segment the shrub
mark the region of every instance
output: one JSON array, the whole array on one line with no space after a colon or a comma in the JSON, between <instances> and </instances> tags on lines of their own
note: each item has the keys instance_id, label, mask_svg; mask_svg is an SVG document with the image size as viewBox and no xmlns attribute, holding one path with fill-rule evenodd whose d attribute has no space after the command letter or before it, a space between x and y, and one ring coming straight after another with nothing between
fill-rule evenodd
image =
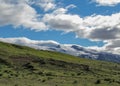
<instances>
[{"instance_id":1,"label":"shrub","mask_svg":"<svg viewBox=\"0 0 120 86\"><path fill-rule=\"evenodd\" d=\"M3 74L0 74L1 77Z\"/></svg>"},{"instance_id":2,"label":"shrub","mask_svg":"<svg viewBox=\"0 0 120 86\"><path fill-rule=\"evenodd\" d=\"M39 75L43 75L43 72L39 71L41 72L38 72Z\"/></svg>"},{"instance_id":3,"label":"shrub","mask_svg":"<svg viewBox=\"0 0 120 86\"><path fill-rule=\"evenodd\" d=\"M104 81L111 81L111 79L109 78L105 78Z\"/></svg>"},{"instance_id":4,"label":"shrub","mask_svg":"<svg viewBox=\"0 0 120 86\"><path fill-rule=\"evenodd\" d=\"M75 76L75 74L73 73L71 73L71 76Z\"/></svg>"},{"instance_id":5,"label":"shrub","mask_svg":"<svg viewBox=\"0 0 120 86\"><path fill-rule=\"evenodd\" d=\"M18 84L13 85L16 86L18 86Z\"/></svg>"},{"instance_id":6,"label":"shrub","mask_svg":"<svg viewBox=\"0 0 120 86\"><path fill-rule=\"evenodd\" d=\"M54 79L51 77L47 77L47 81L48 80Z\"/></svg>"},{"instance_id":7,"label":"shrub","mask_svg":"<svg viewBox=\"0 0 120 86\"><path fill-rule=\"evenodd\" d=\"M74 79L73 84L76 84L77 82L77 80L75 80Z\"/></svg>"},{"instance_id":8,"label":"shrub","mask_svg":"<svg viewBox=\"0 0 120 86\"><path fill-rule=\"evenodd\" d=\"M94 83L96 84L100 84L101 82L101 80L98 80Z\"/></svg>"},{"instance_id":9,"label":"shrub","mask_svg":"<svg viewBox=\"0 0 120 86\"><path fill-rule=\"evenodd\" d=\"M46 73L46 76L50 76L54 75L50 72Z\"/></svg>"},{"instance_id":10,"label":"shrub","mask_svg":"<svg viewBox=\"0 0 120 86\"><path fill-rule=\"evenodd\" d=\"M45 82L47 80L43 79L42 82Z\"/></svg>"},{"instance_id":11,"label":"shrub","mask_svg":"<svg viewBox=\"0 0 120 86\"><path fill-rule=\"evenodd\" d=\"M78 76L82 74L81 73L77 73Z\"/></svg>"}]
</instances>

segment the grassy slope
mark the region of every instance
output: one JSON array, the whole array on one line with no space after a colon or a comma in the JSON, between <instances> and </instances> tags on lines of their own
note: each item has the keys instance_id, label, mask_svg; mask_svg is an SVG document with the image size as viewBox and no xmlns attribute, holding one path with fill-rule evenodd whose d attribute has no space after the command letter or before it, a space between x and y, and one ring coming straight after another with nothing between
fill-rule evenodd
<instances>
[{"instance_id":1,"label":"grassy slope","mask_svg":"<svg viewBox=\"0 0 120 86\"><path fill-rule=\"evenodd\" d=\"M28 47L15 45L6 43L0 42L0 86L98 86L119 86L120 84L120 64L107 62L90 60L76 57L69 55L56 52L46 51L36 50Z\"/></svg>"}]
</instances>

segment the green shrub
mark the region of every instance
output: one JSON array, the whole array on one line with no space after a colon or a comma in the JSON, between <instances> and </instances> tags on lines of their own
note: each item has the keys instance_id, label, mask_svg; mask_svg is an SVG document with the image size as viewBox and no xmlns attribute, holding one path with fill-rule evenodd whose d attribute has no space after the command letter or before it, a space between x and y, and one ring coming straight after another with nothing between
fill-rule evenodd
<instances>
[{"instance_id":1,"label":"green shrub","mask_svg":"<svg viewBox=\"0 0 120 86\"><path fill-rule=\"evenodd\" d=\"M42 82L45 82L47 80L43 79Z\"/></svg>"},{"instance_id":2,"label":"green shrub","mask_svg":"<svg viewBox=\"0 0 120 86\"><path fill-rule=\"evenodd\" d=\"M49 72L44 75L48 76L50 76L54 75L50 72Z\"/></svg>"},{"instance_id":3,"label":"green shrub","mask_svg":"<svg viewBox=\"0 0 120 86\"><path fill-rule=\"evenodd\" d=\"M1 77L3 74L0 74Z\"/></svg>"},{"instance_id":4,"label":"green shrub","mask_svg":"<svg viewBox=\"0 0 120 86\"><path fill-rule=\"evenodd\" d=\"M13 85L16 86L18 86L18 84Z\"/></svg>"},{"instance_id":5,"label":"green shrub","mask_svg":"<svg viewBox=\"0 0 120 86\"><path fill-rule=\"evenodd\" d=\"M78 81L76 80L74 80L73 83L74 84L78 83Z\"/></svg>"},{"instance_id":6,"label":"green shrub","mask_svg":"<svg viewBox=\"0 0 120 86\"><path fill-rule=\"evenodd\" d=\"M94 83L96 84L100 84L101 82L101 80L98 80Z\"/></svg>"}]
</instances>

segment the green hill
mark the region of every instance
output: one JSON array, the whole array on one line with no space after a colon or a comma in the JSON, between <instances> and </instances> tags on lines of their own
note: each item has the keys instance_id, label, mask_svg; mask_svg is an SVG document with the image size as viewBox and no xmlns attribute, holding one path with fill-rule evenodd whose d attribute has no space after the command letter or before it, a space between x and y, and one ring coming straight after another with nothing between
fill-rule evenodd
<instances>
[{"instance_id":1,"label":"green hill","mask_svg":"<svg viewBox=\"0 0 120 86\"><path fill-rule=\"evenodd\" d=\"M24 46L22 46L11 44L0 42L0 86L120 86L120 64L101 61L92 60L80 58L73 56L61 53L49 51L37 50Z\"/></svg>"}]
</instances>

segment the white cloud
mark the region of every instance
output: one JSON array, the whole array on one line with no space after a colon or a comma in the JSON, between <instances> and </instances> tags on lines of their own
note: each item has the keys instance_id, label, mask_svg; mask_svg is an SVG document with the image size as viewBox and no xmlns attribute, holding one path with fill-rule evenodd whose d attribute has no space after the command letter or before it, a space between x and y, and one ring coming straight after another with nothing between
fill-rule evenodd
<instances>
[{"instance_id":1,"label":"white cloud","mask_svg":"<svg viewBox=\"0 0 120 86\"><path fill-rule=\"evenodd\" d=\"M37 40L32 40L25 37L17 37L19 38L15 37L17 38L0 38L0 41L9 43L23 45L24 46L28 46L33 48L40 49L47 50L48 47L53 47L58 45L60 44L56 42L51 40L44 41L40 40L41 41Z\"/></svg>"},{"instance_id":2,"label":"white cloud","mask_svg":"<svg viewBox=\"0 0 120 86\"><path fill-rule=\"evenodd\" d=\"M61 8L56 10L53 13L44 15L44 16L43 20L48 24L49 28L51 28L57 30L62 30L66 32L75 32L78 37L84 38L88 38L92 40L101 40L103 41L108 40L119 39L120 37L120 20L119 22L120 18L120 13L116 13L111 15L103 16L105 15L96 15L88 16L83 18L78 15L70 14L68 14L66 9Z\"/></svg>"},{"instance_id":3,"label":"white cloud","mask_svg":"<svg viewBox=\"0 0 120 86\"><path fill-rule=\"evenodd\" d=\"M76 5L72 4L71 4L67 6L66 9L74 8L78 7Z\"/></svg>"},{"instance_id":4,"label":"white cloud","mask_svg":"<svg viewBox=\"0 0 120 86\"><path fill-rule=\"evenodd\" d=\"M64 8L59 8L55 10L50 14L58 15L56 14L65 14L68 10Z\"/></svg>"},{"instance_id":5,"label":"white cloud","mask_svg":"<svg viewBox=\"0 0 120 86\"><path fill-rule=\"evenodd\" d=\"M42 30L46 29L46 25L40 20L39 21L38 16L41 16L37 14L36 10L29 5L25 2L24 2L21 0L22 1L18 1L14 2L13 0L0 0L1 5L0 6L0 26L6 25L10 25L9 24L16 26L14 27L19 26L23 26L23 27L32 29L37 30Z\"/></svg>"},{"instance_id":6,"label":"white cloud","mask_svg":"<svg viewBox=\"0 0 120 86\"><path fill-rule=\"evenodd\" d=\"M120 4L120 0L92 0L94 1L100 5L101 6L116 6L114 5Z\"/></svg>"},{"instance_id":7,"label":"white cloud","mask_svg":"<svg viewBox=\"0 0 120 86\"><path fill-rule=\"evenodd\" d=\"M74 31L79 28L79 24L83 23L82 22L82 20L78 15L64 14L56 14L58 15L51 14L47 14L44 16L44 20L49 26L49 28L52 28L58 30L62 30L66 32Z\"/></svg>"},{"instance_id":8,"label":"white cloud","mask_svg":"<svg viewBox=\"0 0 120 86\"><path fill-rule=\"evenodd\" d=\"M104 40L102 41L106 40L110 40L119 39L120 37L119 33L120 31L120 13L115 13L117 14L107 15L109 16L99 15L89 16L84 18L83 21L83 27L87 29L85 29L83 30L84 34L82 35L86 38L89 38L93 40Z\"/></svg>"},{"instance_id":9,"label":"white cloud","mask_svg":"<svg viewBox=\"0 0 120 86\"><path fill-rule=\"evenodd\" d=\"M36 4L44 9L44 11L47 11L52 10L56 8L56 5L54 0L37 0L38 2Z\"/></svg>"},{"instance_id":10,"label":"white cloud","mask_svg":"<svg viewBox=\"0 0 120 86\"><path fill-rule=\"evenodd\" d=\"M115 39L117 40L111 40L106 42L108 43L104 45L104 46L106 50L106 51L110 51L112 53L113 52L119 54L120 54L120 39Z\"/></svg>"}]
</instances>

